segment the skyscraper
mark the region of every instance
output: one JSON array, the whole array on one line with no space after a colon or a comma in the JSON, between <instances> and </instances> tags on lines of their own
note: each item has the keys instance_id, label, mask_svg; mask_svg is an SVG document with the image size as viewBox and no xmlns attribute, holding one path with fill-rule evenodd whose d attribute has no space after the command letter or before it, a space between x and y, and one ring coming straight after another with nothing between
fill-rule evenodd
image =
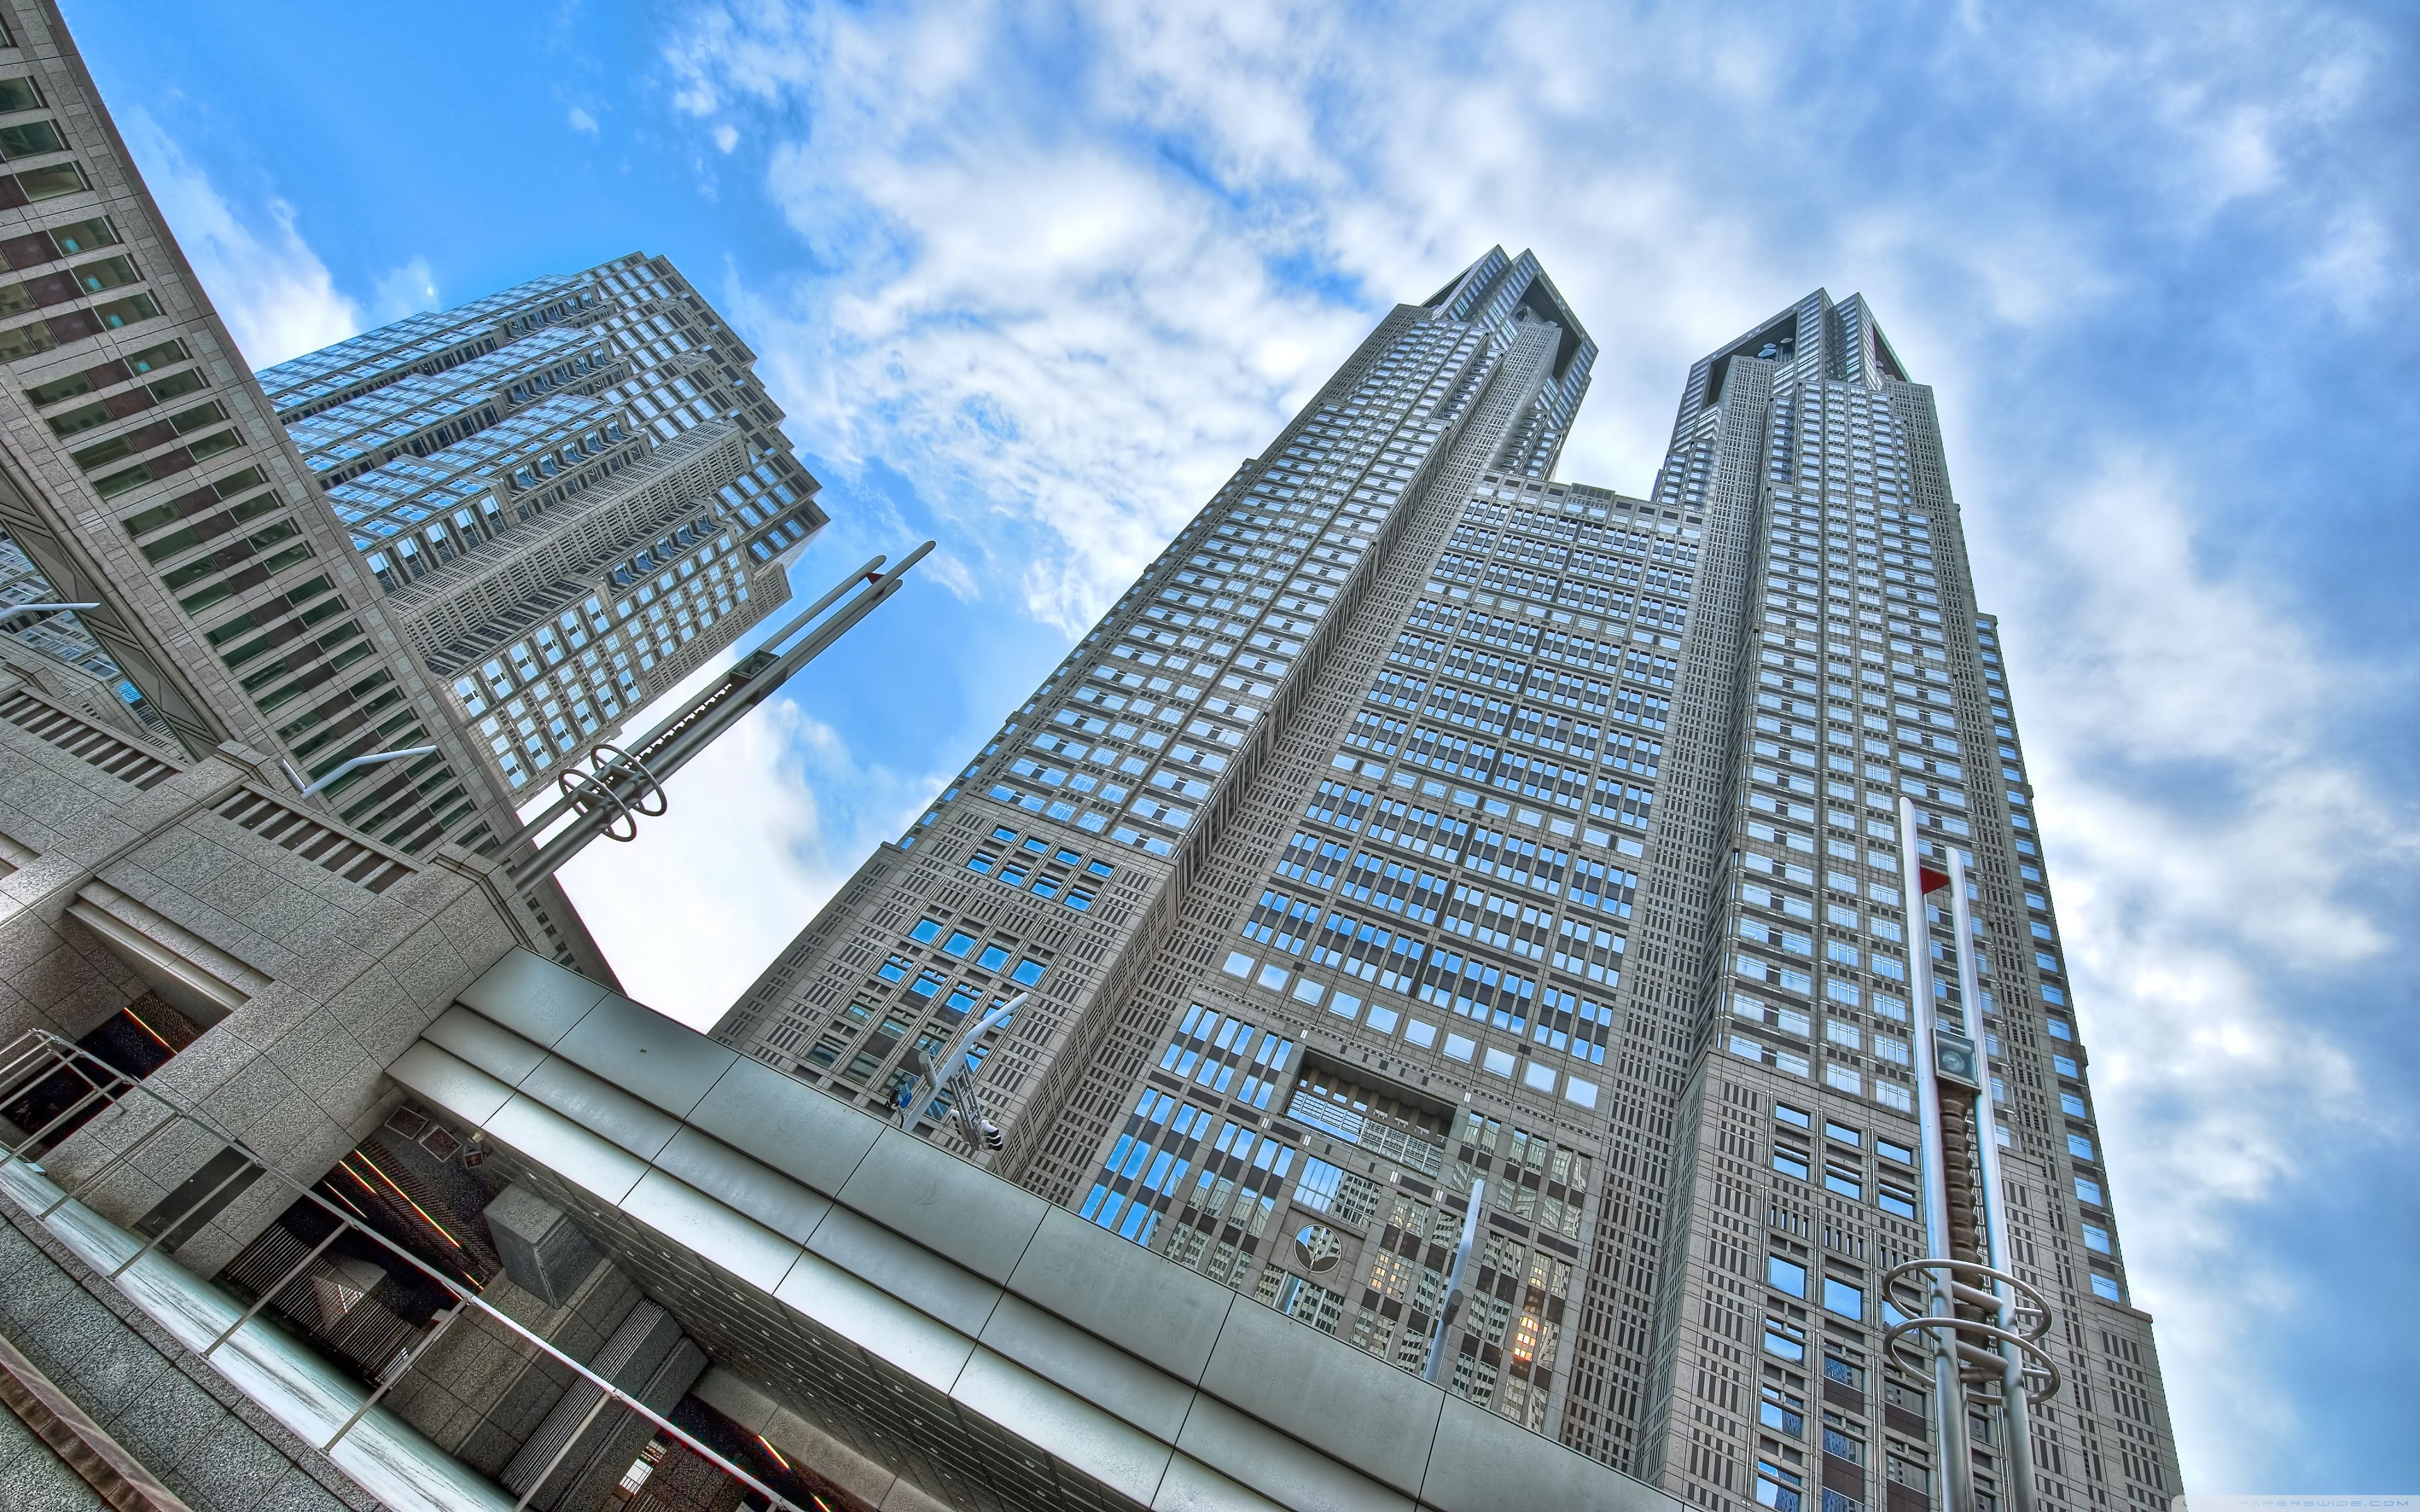
<instances>
[{"instance_id":1,"label":"skyscraper","mask_svg":"<svg viewBox=\"0 0 2420 1512\"><path fill-rule=\"evenodd\" d=\"M541 278L446 312L416 316L263 371L260 383L343 524L413 656L452 693L451 705L502 789L515 794L613 735L629 713L707 660L787 597L786 565L826 518L779 425L781 412L753 378L753 354L665 258L630 255L579 274Z\"/></svg>"},{"instance_id":2,"label":"skyscraper","mask_svg":"<svg viewBox=\"0 0 2420 1512\"><path fill-rule=\"evenodd\" d=\"M329 784L315 803L375 839L415 854L446 840L493 853L517 830L520 795L613 736L629 715L785 599L787 561L825 517L751 368L754 357L665 259L634 255L401 322L252 376L166 229L54 12L27 7L0 23L0 522L6 602L88 602L86 610L0 618L8 659L44 687L135 734L199 755L230 739ZM610 974L551 881L540 906L566 958ZM408 758L344 770L358 756L422 748Z\"/></svg>"},{"instance_id":3,"label":"skyscraper","mask_svg":"<svg viewBox=\"0 0 2420 1512\"><path fill-rule=\"evenodd\" d=\"M1031 995L984 1047L975 1084L1006 1148L967 1153L1097 1225L1702 1506L1922 1506L1944 1474L1926 1394L1882 1358L1885 1328L1921 1303L1880 1278L1924 1247L1909 951L1945 955L1946 913L1902 893L1896 802L1914 800L1926 862L1968 856L2015 1268L2055 1302L2063 1391L2034 1415L2041 1500L2055 1506L2160 1505L2180 1488L2147 1317L2133 1308L1994 625L1978 609L1929 390L1909 380L1862 300L1812 295L1695 364L1649 498L1549 480L1596 348L1534 258L1496 250L1419 306L1398 306L1274 441L1230 480L909 831L871 858L716 1027L724 1043L869 1107L884 1108L979 1007ZM1980 1409L1973 1425L1976 1485L2007 1497L2005 1421Z\"/></svg>"}]
</instances>

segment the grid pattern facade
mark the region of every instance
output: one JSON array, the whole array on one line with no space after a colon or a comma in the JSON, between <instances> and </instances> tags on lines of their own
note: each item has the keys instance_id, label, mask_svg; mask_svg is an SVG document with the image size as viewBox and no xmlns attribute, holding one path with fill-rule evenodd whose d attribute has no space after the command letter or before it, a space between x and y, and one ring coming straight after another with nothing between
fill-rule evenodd
<instances>
[{"instance_id":1,"label":"grid pattern facade","mask_svg":"<svg viewBox=\"0 0 2420 1512\"><path fill-rule=\"evenodd\" d=\"M53 8L13 0L0 8L0 525L61 599L101 603L74 620L158 724L192 751L229 739L319 767L384 747L436 745L435 754L363 772L334 801L345 821L406 850L493 834L507 819L471 750L448 726L438 693L411 662L306 471L164 228Z\"/></svg>"},{"instance_id":2,"label":"grid pattern facade","mask_svg":"<svg viewBox=\"0 0 2420 1512\"><path fill-rule=\"evenodd\" d=\"M264 371L260 380L427 670L442 680L502 786L515 793L612 736L628 713L695 669L787 597L786 563L825 517L750 364L753 356L666 260L633 255L576 275L541 278L449 312L421 315Z\"/></svg>"},{"instance_id":3,"label":"grid pattern facade","mask_svg":"<svg viewBox=\"0 0 2420 1512\"><path fill-rule=\"evenodd\" d=\"M876 855L718 1026L725 1042L870 1106L887 1105L908 1044L933 1049L971 1009L1031 984L1034 996L982 1066L986 1105L1011 1128L995 1166L1086 1218L1410 1371L1428 1368L1466 1399L1714 1508L1916 1512L1936 1484L1923 1394L1877 1357L1897 1307L1874 1278L1919 1250L1907 951L1945 951L1944 924L1900 897L1895 801L1914 798L1927 841L1972 853L2019 1268L2060 1301L2071 1391L2036 1416L2045 1503L2149 1505L2178 1485L2146 1318L2131 1308L1993 622L1977 614L1928 391L1907 382L1862 302L1816 295L1695 368L1651 499L1549 481L1594 349L1531 259L1493 252L1425 305L1396 309L1268 451L1238 471L909 832ZM1467 1226L1475 1237L1460 1313L1443 1319L1451 1257ZM1996 1498L1994 1422L1976 1428L1978 1482Z\"/></svg>"},{"instance_id":4,"label":"grid pattern facade","mask_svg":"<svg viewBox=\"0 0 2420 1512\"><path fill-rule=\"evenodd\" d=\"M2040 1496L2048 1506L2160 1506L2180 1489L2147 1317L2130 1306L2073 1011L1993 622L1978 612L1929 389L1910 383L1861 299L1836 304L1820 292L1693 369L1657 489L1659 501L1706 515L1709 543L1728 556L1716 600L1741 626L1726 700L1704 712L1734 729L1718 801L1729 818L1699 943L1697 1002L1666 1001L1664 1030L1693 1029L1660 1214L1667 1239L1632 1462L1702 1506L1922 1507L1936 1483L1924 1394L1878 1357L1880 1333L1918 1300L1879 1291L1880 1273L1923 1251L1906 999L1910 949L1930 951L1940 1008L1955 1011L1958 993L1947 909L1901 897L1893 809L1902 794L1915 802L1928 856L1951 845L1968 854L1986 1031L2016 1270L2057 1304L2054 1349L2071 1386L2034 1416ZM1972 1422L1977 1486L1996 1505L2006 1423L1984 1412Z\"/></svg>"}]
</instances>

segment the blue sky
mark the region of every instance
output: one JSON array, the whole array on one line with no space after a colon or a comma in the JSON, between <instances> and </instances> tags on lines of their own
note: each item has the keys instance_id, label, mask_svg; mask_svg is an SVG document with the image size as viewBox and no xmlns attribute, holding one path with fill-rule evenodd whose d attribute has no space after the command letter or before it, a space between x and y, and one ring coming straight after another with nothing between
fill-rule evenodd
<instances>
[{"instance_id":1,"label":"blue sky","mask_svg":"<svg viewBox=\"0 0 2420 1512\"><path fill-rule=\"evenodd\" d=\"M2412 1375L2420 1228L2412 914L2420 902L2412 573L2420 562L2420 346L2414 345L2420 65L2409 6L2351 4L1700 6L1028 5L305 6L66 0L67 15L175 227L256 365L410 311L639 248L671 255L752 341L835 520L797 573L811 593L872 551L939 537L923 579L676 785L673 813L635 845L588 856L570 883L638 995L693 1020L714 1015L881 837L895 834L1151 553L1397 299L1419 299L1491 243L1535 248L1604 349L1562 474L1635 492L1648 486L1688 361L1817 285L1868 295L1911 371L1937 388L1984 607L2001 615L2095 1072L2136 1299L2155 1314L2190 1486L2204 1491L2397 1492L2420 1489Z\"/></svg>"}]
</instances>

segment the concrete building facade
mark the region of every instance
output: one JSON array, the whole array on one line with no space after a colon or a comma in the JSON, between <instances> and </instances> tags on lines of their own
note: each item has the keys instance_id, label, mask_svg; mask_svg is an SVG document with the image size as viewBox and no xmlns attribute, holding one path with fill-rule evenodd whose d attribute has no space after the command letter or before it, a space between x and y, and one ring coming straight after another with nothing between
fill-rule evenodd
<instances>
[{"instance_id":1,"label":"concrete building facade","mask_svg":"<svg viewBox=\"0 0 2420 1512\"><path fill-rule=\"evenodd\" d=\"M1896 804L1915 803L1925 857L1969 856L2014 1268L2055 1302L2063 1390L2034 1415L2041 1505L2153 1507L2180 1489L2148 1319L2133 1307L1994 623L1978 609L1929 391L1909 379L1863 301L1815 293L1695 364L1655 485L1640 499L1554 477L1597 347L1534 257L1492 250L1423 303L1395 308L1259 458L1247 462L900 841L875 856L715 1027L696 1035L568 968L560 895L511 885L514 796L611 738L633 709L780 600L783 559L823 518L733 335L659 258L538 281L251 376L174 249L49 5L0 0L0 520L25 558L17 586L99 603L64 643L0 656L1 1398L50 1453L0 1437L0 1491L161 1507L1606 1507L1918 1512L1944 1497L1943 1424L1881 1340L1914 1300L1880 1278L1921 1249L1910 983L1949 926L1901 887ZM896 1112L921 1061L1022 994L972 1073L1001 1148ZM306 801L283 774L410 742L439 748ZM1984 1407L1969 1427L1978 1506L2008 1500L2006 1421Z\"/></svg>"},{"instance_id":2,"label":"concrete building facade","mask_svg":"<svg viewBox=\"0 0 2420 1512\"><path fill-rule=\"evenodd\" d=\"M7 225L0 355L8 378L0 405L0 526L54 599L99 604L64 624L9 627L20 651L61 656L60 635L90 642L97 654L70 657L190 754L234 738L318 778L367 752L427 745L427 755L354 771L325 790L335 816L413 852L448 839L493 850L513 835L518 794L615 734L629 712L721 650L785 597L787 560L825 517L735 334L666 261L636 255L396 324L252 375L173 242L52 7L10 8L0 64L0 214ZM558 895L549 914L572 935L578 923Z\"/></svg>"},{"instance_id":3,"label":"concrete building facade","mask_svg":"<svg viewBox=\"0 0 2420 1512\"><path fill-rule=\"evenodd\" d=\"M2086 1069L1993 620L1978 610L1929 390L1908 379L1862 300L1813 294L1692 368L1663 468L1644 499L1551 479L1595 348L1534 260L1494 251L1423 305L1399 307L1260 457L1242 467L905 838L876 854L716 1027L725 1044L879 1109L973 1011L1031 994L981 1064L983 1104L1007 1126L1003 1151L963 1150L1086 1219L1415 1373L1433 1358L1457 1396L1709 1507L1917 1507L1941 1489L1924 1388L1882 1359L1881 1334L1918 1303L1879 1277L1922 1253L1907 952L1945 953L1942 909L1902 896L1895 803L1914 799L1930 864L1953 846L1968 856L2018 1273L2057 1300L2067 1391L2035 1416L2042 1499L2058 1506L2160 1506L2180 1485L2147 1318L2130 1305ZM1978 1486L1997 1502L2006 1428L1987 1412L1974 1423Z\"/></svg>"}]
</instances>

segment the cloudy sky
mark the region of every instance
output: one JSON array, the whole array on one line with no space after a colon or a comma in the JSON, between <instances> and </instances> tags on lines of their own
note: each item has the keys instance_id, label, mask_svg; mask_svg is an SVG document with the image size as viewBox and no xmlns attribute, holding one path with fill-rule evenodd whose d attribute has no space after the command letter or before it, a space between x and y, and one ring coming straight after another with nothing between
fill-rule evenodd
<instances>
[{"instance_id":1,"label":"cloudy sky","mask_svg":"<svg viewBox=\"0 0 2420 1512\"><path fill-rule=\"evenodd\" d=\"M174 226L256 366L403 314L638 248L671 255L752 342L834 519L797 575L811 593L872 551L941 540L917 584L675 786L673 816L569 879L632 990L672 1013L711 1019L880 838L895 835L1213 486L1264 441L1391 301L1421 298L1492 243L1536 250L1604 348L1562 474L1635 492L1648 486L1688 361L1817 285L1869 295L1912 371L1937 388L1985 607L2001 614L2101 1099L2136 1299L2155 1314L2190 1486L2208 1492L2420 1490L2413 1369L2420 1214L2412 949L2420 878L2412 577L2420 565L2415 239L2420 208L2420 29L2408 4L1625 6L1274 4L807 7L764 4L342 6L65 0L70 20Z\"/></svg>"}]
</instances>

